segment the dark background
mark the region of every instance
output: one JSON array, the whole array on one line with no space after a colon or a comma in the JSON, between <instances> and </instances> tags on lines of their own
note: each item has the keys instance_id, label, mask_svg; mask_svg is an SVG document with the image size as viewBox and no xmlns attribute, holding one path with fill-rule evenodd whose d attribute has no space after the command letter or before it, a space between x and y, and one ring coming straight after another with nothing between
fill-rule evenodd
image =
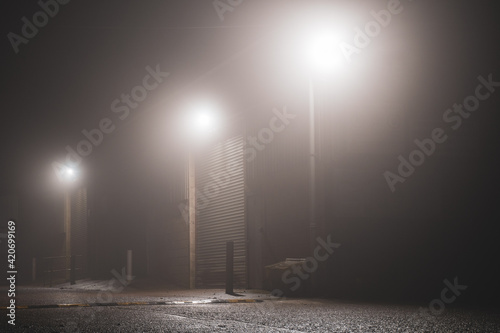
<instances>
[{"instance_id":1,"label":"dark background","mask_svg":"<svg viewBox=\"0 0 500 333\"><path fill-rule=\"evenodd\" d=\"M1 68L1 129L0 195L27 194L36 198L61 190L50 163L64 160L66 144L74 147L83 137L81 130L95 128L102 117L112 118L118 128L82 163L83 174L98 174L111 193L126 192L134 206L148 205L148 197L162 192L158 177L171 166L165 151L179 147L177 116L186 101L203 96L216 96L228 120L247 112L266 112L272 105L285 105L305 114L308 100L304 74L296 60L296 50L291 45L298 26L307 25L314 17L355 13L349 27L362 26L370 19L369 10L385 8L386 1L245 1L221 23L210 1L73 1L60 7L59 13L15 55L6 36L9 31L20 33L22 16L31 17L39 8L35 1L2 1L0 12L2 17ZM434 128L446 126L441 119L445 110L474 92L479 75L500 81L499 13L495 1L402 1L405 9L354 61L350 70L356 73L349 79L340 75L321 79L318 109L333 110L330 132L337 143L336 159L325 167L324 185L327 210L325 232L331 232L343 248L323 273L333 282L327 284L329 295L406 299L435 299L443 287L442 280L457 277L459 282L470 286L459 301L495 303L498 298L499 215L498 210L498 116L500 92L494 94L456 131L447 130L448 140L393 194L381 175L387 170L396 171L398 154L406 156L414 149L413 139L428 137ZM146 66L158 65L172 74L122 123L110 110L110 102L143 81ZM117 219L108 221L105 234L120 239L133 238L134 228ZM260 43L236 57L231 57L256 42Z\"/></svg>"}]
</instances>

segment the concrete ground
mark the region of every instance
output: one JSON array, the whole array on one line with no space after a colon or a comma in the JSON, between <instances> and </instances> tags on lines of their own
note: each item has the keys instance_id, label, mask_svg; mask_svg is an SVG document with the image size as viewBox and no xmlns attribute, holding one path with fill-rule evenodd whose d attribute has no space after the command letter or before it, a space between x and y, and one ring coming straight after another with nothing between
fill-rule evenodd
<instances>
[{"instance_id":1,"label":"concrete ground","mask_svg":"<svg viewBox=\"0 0 500 333\"><path fill-rule=\"evenodd\" d=\"M117 277L109 280L78 280L74 286L67 283L53 285L50 289L39 284L35 284L26 286L27 290L21 289L18 298L18 303L30 304L48 304L61 302L66 304L73 303L77 301L84 300L88 303L98 303L120 301L128 299L143 300L176 300L183 301L212 299L216 300L235 299L255 299L259 300L270 299L276 299L268 291L260 290L255 290L235 289L235 295L227 295L223 289L196 289L190 290L160 281L151 279L135 279L129 284L124 281L120 281ZM53 293L54 290L60 290L56 293ZM25 292L28 290L32 292Z\"/></svg>"},{"instance_id":2,"label":"concrete ground","mask_svg":"<svg viewBox=\"0 0 500 333\"><path fill-rule=\"evenodd\" d=\"M4 317L0 323L0 332L364 332L500 332L500 311L496 309L475 310L449 306L441 315L422 314L419 305L402 305L376 304L318 299L290 299L273 297L264 291L248 290L235 290L240 296L226 295L223 290L214 289L196 290L184 290L155 281L147 280L138 280L124 288L118 281L94 281L86 280L72 286L64 284L48 288L37 286L18 287L16 294L16 305L44 305L44 308L16 309L15 326L8 324L7 310L2 310ZM4 307L7 303L7 289L3 286L0 290L0 305ZM50 307L59 304L76 304L75 307ZM219 303L223 301L233 302L237 300L249 301L244 303ZM217 303L198 302L209 300ZM148 305L159 303L164 305Z\"/></svg>"}]
</instances>

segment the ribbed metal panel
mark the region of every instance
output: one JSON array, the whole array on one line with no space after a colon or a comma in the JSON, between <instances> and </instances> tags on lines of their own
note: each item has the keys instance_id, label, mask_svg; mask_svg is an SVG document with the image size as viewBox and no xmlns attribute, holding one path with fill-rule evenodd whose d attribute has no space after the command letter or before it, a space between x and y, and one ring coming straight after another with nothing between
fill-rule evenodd
<instances>
[{"instance_id":1,"label":"ribbed metal panel","mask_svg":"<svg viewBox=\"0 0 500 333\"><path fill-rule=\"evenodd\" d=\"M196 165L197 206L196 221L196 287L222 287L225 282L226 241L234 241L234 282L236 286L245 287L247 283L247 260L245 210L244 179L243 138L238 136L219 143L207 149L205 154L201 155L197 158Z\"/></svg>"},{"instance_id":2,"label":"ribbed metal panel","mask_svg":"<svg viewBox=\"0 0 500 333\"><path fill-rule=\"evenodd\" d=\"M77 277L81 278L83 273L87 271L87 248L88 250L87 241L88 241L87 232L88 227L87 222L87 191L84 187L74 192L71 197L71 252L75 255L81 255L81 257L77 257L76 266L83 269L77 273Z\"/></svg>"}]
</instances>

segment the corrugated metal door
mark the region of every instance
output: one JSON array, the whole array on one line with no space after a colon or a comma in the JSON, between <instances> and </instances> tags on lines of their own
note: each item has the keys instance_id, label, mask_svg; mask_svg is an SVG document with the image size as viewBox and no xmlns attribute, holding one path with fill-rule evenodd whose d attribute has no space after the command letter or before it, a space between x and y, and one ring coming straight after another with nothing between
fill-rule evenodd
<instances>
[{"instance_id":1,"label":"corrugated metal door","mask_svg":"<svg viewBox=\"0 0 500 333\"><path fill-rule=\"evenodd\" d=\"M222 287L225 282L225 275L226 241L234 241L234 285L240 287L247 287L247 245L245 218L245 214L243 138L239 136L225 140L211 147L197 157L196 164L196 263L196 287Z\"/></svg>"}]
</instances>

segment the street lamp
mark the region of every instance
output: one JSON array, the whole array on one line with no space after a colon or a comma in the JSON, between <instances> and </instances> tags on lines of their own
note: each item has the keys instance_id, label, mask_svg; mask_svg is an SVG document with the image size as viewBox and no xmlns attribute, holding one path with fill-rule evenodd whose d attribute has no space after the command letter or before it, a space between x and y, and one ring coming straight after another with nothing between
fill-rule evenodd
<instances>
[{"instance_id":1,"label":"street lamp","mask_svg":"<svg viewBox=\"0 0 500 333\"><path fill-rule=\"evenodd\" d=\"M76 169L68 166L65 166L62 171L62 180L65 184L64 201L64 219L65 241L66 268L71 266L71 215L71 203L70 184L76 181L78 175ZM74 282L70 271L67 271L67 276L65 277L70 279L71 284L75 283Z\"/></svg>"},{"instance_id":2,"label":"street lamp","mask_svg":"<svg viewBox=\"0 0 500 333\"><path fill-rule=\"evenodd\" d=\"M335 70L337 72L341 67L345 65L345 61L339 51L335 52L334 48L339 45L341 37L339 33L324 29L317 29L315 30L310 30L306 37L307 43L304 49L304 57L308 64L307 72L308 76L309 112L309 210L309 215L308 219L309 225L310 249L312 254L316 245L317 229L317 193L316 182L317 165L316 132L315 100L314 81L314 75L327 74ZM313 290L316 286L313 276L311 282Z\"/></svg>"},{"instance_id":3,"label":"street lamp","mask_svg":"<svg viewBox=\"0 0 500 333\"><path fill-rule=\"evenodd\" d=\"M194 290L196 279L196 193L195 162L193 148L194 143L197 141L199 135L205 136L209 132L213 131L217 123L217 119L214 106L207 104L198 105L192 109L188 116L186 125L189 126L189 133L190 133L188 153L188 223L189 245L189 288Z\"/></svg>"},{"instance_id":4,"label":"street lamp","mask_svg":"<svg viewBox=\"0 0 500 333\"><path fill-rule=\"evenodd\" d=\"M204 131L204 132L212 130L215 122L213 114L212 114L207 110L203 110L198 113L195 116L193 120L194 124L194 127L198 130Z\"/></svg>"},{"instance_id":5,"label":"street lamp","mask_svg":"<svg viewBox=\"0 0 500 333\"><path fill-rule=\"evenodd\" d=\"M77 176L76 171L74 168L70 167L65 167L63 170L63 177L64 181L68 182L72 182L76 180Z\"/></svg>"},{"instance_id":6,"label":"street lamp","mask_svg":"<svg viewBox=\"0 0 500 333\"><path fill-rule=\"evenodd\" d=\"M334 71L338 71L342 67L344 67L345 61L342 56L341 52L338 52L338 46L342 39L342 35L325 29L312 30L308 35L305 48L304 49L304 56L308 64L308 71L312 72L330 74Z\"/></svg>"},{"instance_id":7,"label":"street lamp","mask_svg":"<svg viewBox=\"0 0 500 333\"><path fill-rule=\"evenodd\" d=\"M197 141L200 135L204 137L209 133L215 130L220 121L219 120L217 115L218 111L218 107L213 103L209 101L201 101L194 104L188 109L187 116L185 119L185 125L187 128L187 132L191 134L190 141L193 143Z\"/></svg>"}]
</instances>

